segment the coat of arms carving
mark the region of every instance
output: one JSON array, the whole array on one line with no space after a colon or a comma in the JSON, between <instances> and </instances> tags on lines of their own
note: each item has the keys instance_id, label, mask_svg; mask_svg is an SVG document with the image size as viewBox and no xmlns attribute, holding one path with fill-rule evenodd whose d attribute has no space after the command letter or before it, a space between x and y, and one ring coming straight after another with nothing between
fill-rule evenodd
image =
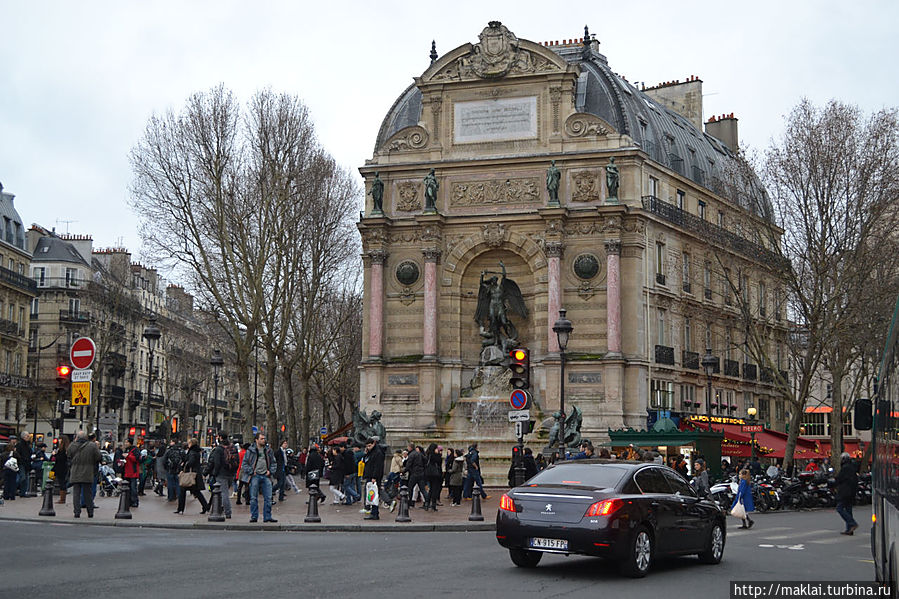
<instances>
[{"instance_id":1,"label":"coat of arms carving","mask_svg":"<svg viewBox=\"0 0 899 599\"><path fill-rule=\"evenodd\" d=\"M579 202L587 202L599 200L599 195L596 176L594 172L581 172L574 175L574 192L571 200Z\"/></svg>"},{"instance_id":2,"label":"coat of arms carving","mask_svg":"<svg viewBox=\"0 0 899 599\"><path fill-rule=\"evenodd\" d=\"M465 66L469 68L478 76L484 78L493 78L502 77L509 73L518 58L519 48L519 42L517 37L498 21L490 21L479 35L480 42L474 45L471 55Z\"/></svg>"},{"instance_id":3,"label":"coat of arms carving","mask_svg":"<svg viewBox=\"0 0 899 599\"><path fill-rule=\"evenodd\" d=\"M417 183L406 181L397 184L397 199L396 210L403 212L411 212L421 209L421 203L418 198L419 186Z\"/></svg>"}]
</instances>

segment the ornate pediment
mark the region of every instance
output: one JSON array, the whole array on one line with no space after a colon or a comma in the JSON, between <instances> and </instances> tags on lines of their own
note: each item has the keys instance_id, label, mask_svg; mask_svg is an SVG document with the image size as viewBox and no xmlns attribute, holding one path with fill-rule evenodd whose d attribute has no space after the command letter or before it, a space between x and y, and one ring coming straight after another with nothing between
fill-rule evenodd
<instances>
[{"instance_id":1,"label":"ornate pediment","mask_svg":"<svg viewBox=\"0 0 899 599\"><path fill-rule=\"evenodd\" d=\"M426 129L417 125L402 129L389 138L382 148L388 152L416 151L427 147L429 140L429 135Z\"/></svg>"},{"instance_id":2,"label":"ornate pediment","mask_svg":"<svg viewBox=\"0 0 899 599\"><path fill-rule=\"evenodd\" d=\"M537 44L524 40L520 40L499 21L492 21L480 33L478 43L464 45L449 53L437 61L422 75L422 80L436 82L487 79L567 71L568 65L561 57Z\"/></svg>"},{"instance_id":3,"label":"ornate pediment","mask_svg":"<svg viewBox=\"0 0 899 599\"><path fill-rule=\"evenodd\" d=\"M587 113L574 113L567 118L564 129L566 136L574 138L604 137L614 132L614 128L606 121L594 115Z\"/></svg>"}]
</instances>

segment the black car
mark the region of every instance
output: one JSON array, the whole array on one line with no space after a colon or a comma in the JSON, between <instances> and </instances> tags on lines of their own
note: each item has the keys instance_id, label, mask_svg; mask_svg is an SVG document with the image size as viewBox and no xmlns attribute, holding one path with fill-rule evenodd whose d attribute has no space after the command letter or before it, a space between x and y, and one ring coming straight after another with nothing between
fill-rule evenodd
<instances>
[{"instance_id":1,"label":"black car","mask_svg":"<svg viewBox=\"0 0 899 599\"><path fill-rule=\"evenodd\" d=\"M715 503L698 497L689 484L673 469L653 463L606 460L577 460L559 463L539 473L522 486L514 488L502 496L497 514L496 536L500 545L509 549L512 561L519 567L536 567L544 553L577 554L604 557L619 561L625 574L635 577L645 576L655 558L662 555L698 554L700 561L716 565L722 559L726 536L725 514Z\"/></svg>"}]
</instances>

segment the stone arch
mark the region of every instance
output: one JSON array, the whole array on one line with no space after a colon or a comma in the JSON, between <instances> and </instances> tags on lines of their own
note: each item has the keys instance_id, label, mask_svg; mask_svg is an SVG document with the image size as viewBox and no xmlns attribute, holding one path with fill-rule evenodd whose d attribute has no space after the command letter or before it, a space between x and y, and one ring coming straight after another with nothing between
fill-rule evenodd
<instances>
[{"instance_id":1,"label":"stone arch","mask_svg":"<svg viewBox=\"0 0 899 599\"><path fill-rule=\"evenodd\" d=\"M546 275L547 263L545 254L541 248L533 239L516 232L506 230L502 224L491 230L490 225L485 225L482 234L473 234L463 239L451 250L443 261L443 272L444 278L449 277L450 281L449 286L457 289L463 274L470 263L478 256L487 251L499 249L506 249L519 255L531 266L533 274L539 280Z\"/></svg>"}]
</instances>

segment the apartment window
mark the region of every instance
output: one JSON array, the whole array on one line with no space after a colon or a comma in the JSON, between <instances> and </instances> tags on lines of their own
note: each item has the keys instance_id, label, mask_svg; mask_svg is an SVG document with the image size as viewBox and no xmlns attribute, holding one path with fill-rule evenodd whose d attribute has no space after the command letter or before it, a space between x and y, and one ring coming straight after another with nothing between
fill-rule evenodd
<instances>
[{"instance_id":1,"label":"apartment window","mask_svg":"<svg viewBox=\"0 0 899 599\"><path fill-rule=\"evenodd\" d=\"M15 266L15 262L13 258L9 258L8 261L8 268L10 271L14 271ZM11 240L10 243L12 243Z\"/></svg>"},{"instance_id":2,"label":"apartment window","mask_svg":"<svg viewBox=\"0 0 899 599\"><path fill-rule=\"evenodd\" d=\"M25 307L20 305L18 313L18 325L20 329L21 334L24 334L25 314Z\"/></svg>"},{"instance_id":3,"label":"apartment window","mask_svg":"<svg viewBox=\"0 0 899 599\"><path fill-rule=\"evenodd\" d=\"M749 299L749 280L747 275L741 273L740 278L740 286L742 301L748 305Z\"/></svg>"},{"instance_id":4,"label":"apartment window","mask_svg":"<svg viewBox=\"0 0 899 599\"><path fill-rule=\"evenodd\" d=\"M69 298L69 311L70 315L76 316L80 314L80 299L76 298Z\"/></svg>"},{"instance_id":5,"label":"apartment window","mask_svg":"<svg viewBox=\"0 0 899 599\"><path fill-rule=\"evenodd\" d=\"M732 334L729 328L725 333L725 360L732 360Z\"/></svg>"},{"instance_id":6,"label":"apartment window","mask_svg":"<svg viewBox=\"0 0 899 599\"><path fill-rule=\"evenodd\" d=\"M758 287L758 298L759 314L762 318L766 316L766 303L767 299L766 295L766 284L762 281L760 281Z\"/></svg>"},{"instance_id":7,"label":"apartment window","mask_svg":"<svg viewBox=\"0 0 899 599\"><path fill-rule=\"evenodd\" d=\"M681 404L682 408L690 411L694 411L695 407L695 393L696 389L694 385L682 384L679 387Z\"/></svg>"},{"instance_id":8,"label":"apartment window","mask_svg":"<svg viewBox=\"0 0 899 599\"><path fill-rule=\"evenodd\" d=\"M783 292L780 288L776 288L775 291L774 302L775 300L774 311L775 319L779 321L782 317Z\"/></svg>"},{"instance_id":9,"label":"apartment window","mask_svg":"<svg viewBox=\"0 0 899 599\"><path fill-rule=\"evenodd\" d=\"M8 307L8 321L13 322L15 322L15 307L12 303Z\"/></svg>"},{"instance_id":10,"label":"apartment window","mask_svg":"<svg viewBox=\"0 0 899 599\"><path fill-rule=\"evenodd\" d=\"M681 190L677 190L676 194L677 196L677 207L682 210L686 209L685 208L685 192Z\"/></svg>"},{"instance_id":11,"label":"apartment window","mask_svg":"<svg viewBox=\"0 0 899 599\"><path fill-rule=\"evenodd\" d=\"M782 347L780 343L776 343L776 366L778 370L782 370Z\"/></svg>"},{"instance_id":12,"label":"apartment window","mask_svg":"<svg viewBox=\"0 0 899 599\"><path fill-rule=\"evenodd\" d=\"M691 257L689 253L683 253L682 276L683 290L688 293L692 292L691 291Z\"/></svg>"},{"instance_id":13,"label":"apartment window","mask_svg":"<svg viewBox=\"0 0 899 599\"><path fill-rule=\"evenodd\" d=\"M65 283L66 287L77 287L79 284L78 270L73 268L65 268Z\"/></svg>"},{"instance_id":14,"label":"apartment window","mask_svg":"<svg viewBox=\"0 0 899 599\"><path fill-rule=\"evenodd\" d=\"M829 418L829 414L821 413L806 413L803 417L803 425L805 429L805 434L812 436L825 436L827 433L827 419Z\"/></svg>"},{"instance_id":15,"label":"apartment window","mask_svg":"<svg viewBox=\"0 0 899 599\"><path fill-rule=\"evenodd\" d=\"M736 406L735 401L735 395L733 390L724 390L723 395L724 399L720 407L723 414L726 411L731 414L736 415L736 410L732 407Z\"/></svg>"},{"instance_id":16,"label":"apartment window","mask_svg":"<svg viewBox=\"0 0 899 599\"><path fill-rule=\"evenodd\" d=\"M39 298L33 298L31 304L31 318L33 319L37 317L39 313Z\"/></svg>"},{"instance_id":17,"label":"apartment window","mask_svg":"<svg viewBox=\"0 0 899 599\"><path fill-rule=\"evenodd\" d=\"M768 399L763 399L759 398L758 401L758 419L764 421L768 421L770 418L770 404Z\"/></svg>"},{"instance_id":18,"label":"apartment window","mask_svg":"<svg viewBox=\"0 0 899 599\"><path fill-rule=\"evenodd\" d=\"M844 414L843 423L843 431L842 433L844 437L848 437L853 435L853 431L852 418L853 416L851 411L847 410Z\"/></svg>"},{"instance_id":19,"label":"apartment window","mask_svg":"<svg viewBox=\"0 0 899 599\"><path fill-rule=\"evenodd\" d=\"M17 273L21 275L24 275L25 269L25 265L21 262L17 264Z\"/></svg>"},{"instance_id":20,"label":"apartment window","mask_svg":"<svg viewBox=\"0 0 899 599\"><path fill-rule=\"evenodd\" d=\"M706 215L706 206L705 202L701 201L698 201L698 214L701 219L705 219Z\"/></svg>"},{"instance_id":21,"label":"apartment window","mask_svg":"<svg viewBox=\"0 0 899 599\"><path fill-rule=\"evenodd\" d=\"M46 267L33 267L33 278L37 283L38 287L44 287L46 284Z\"/></svg>"},{"instance_id":22,"label":"apartment window","mask_svg":"<svg viewBox=\"0 0 899 599\"><path fill-rule=\"evenodd\" d=\"M724 212L719 210L718 213L717 221L717 225L722 228L726 227L725 226L725 223Z\"/></svg>"},{"instance_id":23,"label":"apartment window","mask_svg":"<svg viewBox=\"0 0 899 599\"><path fill-rule=\"evenodd\" d=\"M704 264L704 272L703 274L705 299L711 300L712 296L711 283L711 264L708 260Z\"/></svg>"},{"instance_id":24,"label":"apartment window","mask_svg":"<svg viewBox=\"0 0 899 599\"><path fill-rule=\"evenodd\" d=\"M690 351L692 347L692 319L689 317L685 317L684 322L684 347L685 351Z\"/></svg>"},{"instance_id":25,"label":"apartment window","mask_svg":"<svg viewBox=\"0 0 899 599\"><path fill-rule=\"evenodd\" d=\"M665 285L665 244L660 242L656 243L656 282L661 285Z\"/></svg>"},{"instance_id":26,"label":"apartment window","mask_svg":"<svg viewBox=\"0 0 899 599\"><path fill-rule=\"evenodd\" d=\"M833 392L833 387L832 383L826 383L826 400L832 400Z\"/></svg>"},{"instance_id":27,"label":"apartment window","mask_svg":"<svg viewBox=\"0 0 899 599\"><path fill-rule=\"evenodd\" d=\"M706 325L705 334L705 344L707 349L713 349L712 342L712 333L710 325Z\"/></svg>"},{"instance_id":28,"label":"apartment window","mask_svg":"<svg viewBox=\"0 0 899 599\"><path fill-rule=\"evenodd\" d=\"M651 387L650 408L660 410L668 410L672 409L674 393L674 383L670 381L666 381L653 379L651 383Z\"/></svg>"},{"instance_id":29,"label":"apartment window","mask_svg":"<svg viewBox=\"0 0 899 599\"><path fill-rule=\"evenodd\" d=\"M726 305L732 305L731 284L731 275L730 270L726 268L724 271L723 288L723 293Z\"/></svg>"},{"instance_id":30,"label":"apartment window","mask_svg":"<svg viewBox=\"0 0 899 599\"><path fill-rule=\"evenodd\" d=\"M13 367L14 370L11 372L16 376L21 376L22 372L22 354L18 352L14 354Z\"/></svg>"},{"instance_id":31,"label":"apartment window","mask_svg":"<svg viewBox=\"0 0 899 599\"><path fill-rule=\"evenodd\" d=\"M754 405L753 403L752 392L748 391L744 391L743 396L744 410Z\"/></svg>"},{"instance_id":32,"label":"apartment window","mask_svg":"<svg viewBox=\"0 0 899 599\"><path fill-rule=\"evenodd\" d=\"M38 345L38 328L31 328L29 332L29 349L37 349Z\"/></svg>"},{"instance_id":33,"label":"apartment window","mask_svg":"<svg viewBox=\"0 0 899 599\"><path fill-rule=\"evenodd\" d=\"M654 177L649 177L649 195L655 198L659 198L659 180Z\"/></svg>"},{"instance_id":34,"label":"apartment window","mask_svg":"<svg viewBox=\"0 0 899 599\"><path fill-rule=\"evenodd\" d=\"M658 309L658 345L666 346L666 335L665 331L666 325L666 310L662 309Z\"/></svg>"}]
</instances>

